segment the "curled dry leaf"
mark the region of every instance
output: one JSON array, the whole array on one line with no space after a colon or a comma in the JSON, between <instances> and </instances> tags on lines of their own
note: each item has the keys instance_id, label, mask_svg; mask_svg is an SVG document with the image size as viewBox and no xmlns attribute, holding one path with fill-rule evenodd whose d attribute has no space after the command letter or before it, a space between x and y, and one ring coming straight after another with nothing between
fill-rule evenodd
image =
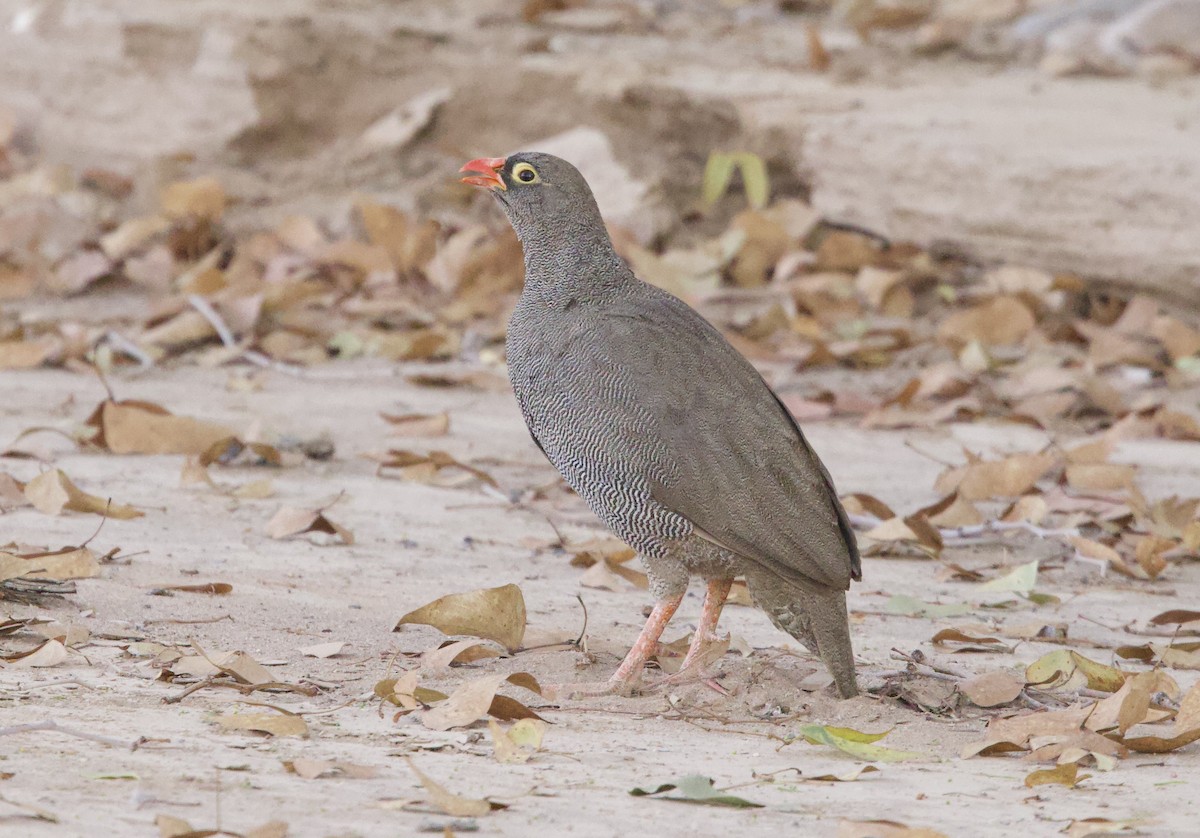
<instances>
[{"instance_id":1,"label":"curled dry leaf","mask_svg":"<svg viewBox=\"0 0 1200 838\"><path fill-rule=\"evenodd\" d=\"M974 677L959 684L959 690L975 705L986 708L1000 706L1012 702L1021 694L1025 687L1025 683L1023 679L1008 672L998 670Z\"/></svg>"},{"instance_id":2,"label":"curled dry leaf","mask_svg":"<svg viewBox=\"0 0 1200 838\"><path fill-rule=\"evenodd\" d=\"M493 647L488 642L473 638L443 643L438 648L427 651L421 657L421 668L432 671L449 668L453 663L468 663L483 659L503 656L504 652Z\"/></svg>"},{"instance_id":3,"label":"curled dry leaf","mask_svg":"<svg viewBox=\"0 0 1200 838\"><path fill-rule=\"evenodd\" d=\"M1138 673L1128 677L1119 690L1096 703L1093 711L1087 719L1086 726L1089 730L1104 732L1115 728L1123 736L1128 729L1140 723L1159 721L1169 716L1169 712L1152 707L1151 698L1156 693L1161 692L1173 698L1179 695L1179 686L1165 673L1156 670L1148 672Z\"/></svg>"},{"instance_id":4,"label":"curled dry leaf","mask_svg":"<svg viewBox=\"0 0 1200 838\"><path fill-rule=\"evenodd\" d=\"M911 827L899 822L887 820L874 820L864 821L842 820L839 824L836 838L948 838L947 834L931 829L916 827Z\"/></svg>"},{"instance_id":5,"label":"curled dry leaf","mask_svg":"<svg viewBox=\"0 0 1200 838\"><path fill-rule=\"evenodd\" d=\"M378 470L381 474L386 470L397 469L404 479L422 482L432 482L444 470L458 470L493 487L499 486L489 474L481 470L460 462L444 451L432 451L425 455L406 450L392 449L379 462Z\"/></svg>"},{"instance_id":6,"label":"curled dry leaf","mask_svg":"<svg viewBox=\"0 0 1200 838\"><path fill-rule=\"evenodd\" d=\"M1021 341L1033 330L1035 323L1033 314L1026 305L1014 297L998 297L968 310L956 312L942 321L938 328L938 340L954 346L961 346L974 342L987 346L1016 344Z\"/></svg>"},{"instance_id":7,"label":"curled dry leaf","mask_svg":"<svg viewBox=\"0 0 1200 838\"><path fill-rule=\"evenodd\" d=\"M417 437L431 437L444 436L449 432L450 418L447 412L436 414L405 414L401 415L381 414L382 418L392 426L389 432L391 436Z\"/></svg>"},{"instance_id":8,"label":"curled dry leaf","mask_svg":"<svg viewBox=\"0 0 1200 838\"><path fill-rule=\"evenodd\" d=\"M318 644L300 648L301 654L308 657L325 658L333 657L341 652L347 644L341 641L333 641L326 643Z\"/></svg>"},{"instance_id":9,"label":"curled dry leaf","mask_svg":"<svg viewBox=\"0 0 1200 838\"><path fill-rule=\"evenodd\" d=\"M762 808L762 804L756 803L715 788L712 779L696 775L687 775L676 780L647 789L641 788L630 789L629 795L637 797L653 797L657 799L696 804L735 808ZM670 795L666 792L677 792Z\"/></svg>"},{"instance_id":10,"label":"curled dry leaf","mask_svg":"<svg viewBox=\"0 0 1200 838\"><path fill-rule=\"evenodd\" d=\"M1025 672L1027 684L1044 689L1077 689L1083 687L1110 693L1118 691L1126 680L1127 674L1117 669L1091 660L1073 650L1059 649L1045 655L1029 665Z\"/></svg>"},{"instance_id":11,"label":"curled dry leaf","mask_svg":"<svg viewBox=\"0 0 1200 838\"><path fill-rule=\"evenodd\" d=\"M342 776L354 779L370 779L379 776L379 771L376 767L359 765L345 762L303 758L299 758L282 762L286 771L308 780L324 777Z\"/></svg>"},{"instance_id":12,"label":"curled dry leaf","mask_svg":"<svg viewBox=\"0 0 1200 838\"><path fill-rule=\"evenodd\" d=\"M500 686L507 681L526 688L540 695L542 690L536 680L527 673L516 673L511 675L498 674L486 676L466 682L453 692L449 697L421 715L422 725L433 730L444 730L469 725L490 714L502 718L540 718L515 700L495 695Z\"/></svg>"},{"instance_id":13,"label":"curled dry leaf","mask_svg":"<svg viewBox=\"0 0 1200 838\"><path fill-rule=\"evenodd\" d=\"M98 514L113 519L129 519L141 517L144 513L131 506L113 503L109 500L89 494L81 490L60 469L53 469L34 477L25 487L25 494L30 503L39 511L49 515L59 515L64 509L77 512Z\"/></svg>"},{"instance_id":14,"label":"curled dry leaf","mask_svg":"<svg viewBox=\"0 0 1200 838\"><path fill-rule=\"evenodd\" d=\"M243 730L261 732L277 737L293 736L304 737L308 736L308 725L300 715L277 713L234 713L217 717L216 722L222 727L228 730Z\"/></svg>"},{"instance_id":15,"label":"curled dry leaf","mask_svg":"<svg viewBox=\"0 0 1200 838\"><path fill-rule=\"evenodd\" d=\"M1072 820L1062 832L1069 838L1087 838L1098 835L1112 835L1139 831L1143 828L1157 823L1155 819L1142 818L1119 820L1112 820L1100 817L1094 817L1077 820Z\"/></svg>"},{"instance_id":16,"label":"curled dry leaf","mask_svg":"<svg viewBox=\"0 0 1200 838\"><path fill-rule=\"evenodd\" d=\"M1037 482L1060 462L1054 453L1044 452L1035 454L1016 454L997 461L974 460L967 465L951 469L938 477L935 486L937 491L948 494L956 490L960 496L969 501L1020 496L1032 489Z\"/></svg>"},{"instance_id":17,"label":"curled dry leaf","mask_svg":"<svg viewBox=\"0 0 1200 838\"><path fill-rule=\"evenodd\" d=\"M31 650L11 655L0 657L8 666L18 668L42 668L54 666L64 661L68 656L68 649L63 643L55 639L50 639Z\"/></svg>"},{"instance_id":18,"label":"curled dry leaf","mask_svg":"<svg viewBox=\"0 0 1200 838\"><path fill-rule=\"evenodd\" d=\"M402 625L417 624L433 626L448 635L468 635L496 641L511 652L521 647L526 625L526 609L522 592L516 584L444 596L401 617L392 631L399 630Z\"/></svg>"},{"instance_id":19,"label":"curled dry leaf","mask_svg":"<svg viewBox=\"0 0 1200 838\"><path fill-rule=\"evenodd\" d=\"M91 444L117 454L170 454L201 455L220 441L235 436L231 430L223 426L189 417L175 415L155 403L131 400L118 401L108 400L97 406L84 425L92 431Z\"/></svg>"},{"instance_id":20,"label":"curled dry leaf","mask_svg":"<svg viewBox=\"0 0 1200 838\"><path fill-rule=\"evenodd\" d=\"M1000 577L987 581L979 586L980 591L1008 591L1027 594L1032 591L1036 584L1039 562L1037 560L1018 566L1008 573Z\"/></svg>"},{"instance_id":21,"label":"curled dry leaf","mask_svg":"<svg viewBox=\"0 0 1200 838\"><path fill-rule=\"evenodd\" d=\"M58 551L48 552L17 553L0 550L0 582L9 579L23 577L34 579L68 580L95 577L99 572L99 564L93 552L87 547L67 547Z\"/></svg>"},{"instance_id":22,"label":"curled dry leaf","mask_svg":"<svg viewBox=\"0 0 1200 838\"><path fill-rule=\"evenodd\" d=\"M230 583L216 582L212 583L192 584L180 585L162 586L155 589L155 591L163 591L180 592L213 595L226 595L232 593L233 587Z\"/></svg>"},{"instance_id":23,"label":"curled dry leaf","mask_svg":"<svg viewBox=\"0 0 1200 838\"><path fill-rule=\"evenodd\" d=\"M350 531L331 521L324 513L323 509L305 509L284 506L280 508L268 523L265 529L267 535L276 539L283 539L296 535L307 533L325 533L340 538L344 544L350 545L354 544L354 536Z\"/></svg>"},{"instance_id":24,"label":"curled dry leaf","mask_svg":"<svg viewBox=\"0 0 1200 838\"><path fill-rule=\"evenodd\" d=\"M1087 774L1079 775L1079 764L1072 762L1058 765L1054 768L1033 771L1025 777L1024 785L1030 788L1041 785L1050 784L1058 784L1073 788L1081 782L1093 776Z\"/></svg>"},{"instance_id":25,"label":"curled dry leaf","mask_svg":"<svg viewBox=\"0 0 1200 838\"><path fill-rule=\"evenodd\" d=\"M503 804L495 803L485 799L473 799L454 794L418 769L411 758L406 758L407 763L427 792L429 803L444 814L454 817L481 817L496 809L508 808Z\"/></svg>"},{"instance_id":26,"label":"curled dry leaf","mask_svg":"<svg viewBox=\"0 0 1200 838\"><path fill-rule=\"evenodd\" d=\"M971 635L955 628L941 629L932 637L931 642L938 646L951 646L956 653L973 652L983 653L994 652L1010 653L1014 651L998 638L994 637Z\"/></svg>"}]
</instances>

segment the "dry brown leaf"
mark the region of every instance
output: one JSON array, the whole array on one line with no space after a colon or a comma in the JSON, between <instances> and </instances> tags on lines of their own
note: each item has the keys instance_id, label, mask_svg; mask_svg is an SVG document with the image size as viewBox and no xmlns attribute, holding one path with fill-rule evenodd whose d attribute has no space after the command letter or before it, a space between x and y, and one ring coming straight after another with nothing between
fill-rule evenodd
<instances>
[{"instance_id":1,"label":"dry brown leaf","mask_svg":"<svg viewBox=\"0 0 1200 838\"><path fill-rule=\"evenodd\" d=\"M489 813L494 808L507 808L502 804L493 803L485 799L473 799L454 794L419 770L415 765L411 758L405 758L409 766L427 792L430 804L445 814L454 817L481 817Z\"/></svg>"},{"instance_id":2,"label":"dry brown leaf","mask_svg":"<svg viewBox=\"0 0 1200 838\"><path fill-rule=\"evenodd\" d=\"M1168 714L1151 708L1151 696L1160 691L1174 697L1179 694L1178 685L1166 674L1158 670L1131 675L1117 692L1097 702L1086 723L1087 729L1102 732L1115 728L1122 736L1132 726L1148 721L1159 721Z\"/></svg>"},{"instance_id":3,"label":"dry brown leaf","mask_svg":"<svg viewBox=\"0 0 1200 838\"><path fill-rule=\"evenodd\" d=\"M314 779L325 777L343 776L355 779L370 779L379 776L379 770L374 767L338 761L300 758L282 762L285 770L304 779Z\"/></svg>"},{"instance_id":4,"label":"dry brown leaf","mask_svg":"<svg viewBox=\"0 0 1200 838\"><path fill-rule=\"evenodd\" d=\"M55 639L49 639L33 649L12 655L0 657L8 666L16 668L42 668L54 666L64 661L68 656L68 649L63 643Z\"/></svg>"},{"instance_id":5,"label":"dry brown leaf","mask_svg":"<svg viewBox=\"0 0 1200 838\"><path fill-rule=\"evenodd\" d=\"M41 366L59 351L60 346L59 342L51 338L40 338L36 340L12 340L0 341L0 369L14 370L19 369L29 369Z\"/></svg>"},{"instance_id":6,"label":"dry brown leaf","mask_svg":"<svg viewBox=\"0 0 1200 838\"><path fill-rule=\"evenodd\" d=\"M926 517L931 524L937 527L954 528L975 526L984 523L986 517L971 503L956 492L928 507L918 510L917 514Z\"/></svg>"},{"instance_id":7,"label":"dry brown leaf","mask_svg":"<svg viewBox=\"0 0 1200 838\"><path fill-rule=\"evenodd\" d=\"M1073 788L1083 780L1087 779L1092 775L1079 775L1078 771L1079 767L1077 763L1071 763L1061 764L1051 769L1047 769L1034 771L1025 777L1024 784L1030 788L1040 785L1049 784L1058 784Z\"/></svg>"},{"instance_id":8,"label":"dry brown leaf","mask_svg":"<svg viewBox=\"0 0 1200 838\"><path fill-rule=\"evenodd\" d=\"M233 591L233 587L230 583L215 582L213 583L208 583L162 586L155 589L161 591L172 591L213 595L225 595L229 594Z\"/></svg>"},{"instance_id":9,"label":"dry brown leaf","mask_svg":"<svg viewBox=\"0 0 1200 838\"><path fill-rule=\"evenodd\" d=\"M87 427L97 429L91 443L117 454L172 454L201 455L217 442L235 435L230 429L216 424L184 416L177 416L153 403L126 400L118 402L106 401L100 404L86 422Z\"/></svg>"},{"instance_id":10,"label":"dry brown leaf","mask_svg":"<svg viewBox=\"0 0 1200 838\"><path fill-rule=\"evenodd\" d=\"M459 469L493 487L499 486L489 474L481 470L460 462L443 451L432 451L425 455L405 450L391 449L380 461L378 468L381 473L386 469L398 469L404 478L424 482L430 482L437 478L440 472L447 469Z\"/></svg>"},{"instance_id":11,"label":"dry brown leaf","mask_svg":"<svg viewBox=\"0 0 1200 838\"><path fill-rule=\"evenodd\" d=\"M1121 465L1105 463L1068 463L1065 469L1066 483L1073 489L1084 491L1107 491L1128 489L1134 484L1135 468L1130 465Z\"/></svg>"},{"instance_id":12,"label":"dry brown leaf","mask_svg":"<svg viewBox=\"0 0 1200 838\"><path fill-rule=\"evenodd\" d=\"M162 210L170 218L179 219L191 217L211 221L217 221L225 210L227 199L225 190L215 178L204 177L193 180L173 182L164 188L161 197Z\"/></svg>"},{"instance_id":13,"label":"dry brown leaf","mask_svg":"<svg viewBox=\"0 0 1200 838\"><path fill-rule=\"evenodd\" d=\"M421 668L428 670L435 670L448 668L455 663L468 663L483 659L503 656L504 653L490 646L489 642L473 638L458 641L447 642L422 654L421 659Z\"/></svg>"},{"instance_id":14,"label":"dry brown leaf","mask_svg":"<svg viewBox=\"0 0 1200 838\"><path fill-rule=\"evenodd\" d=\"M1010 703L1020 695L1025 686L1024 680L1008 672L997 670L966 680L959 685L959 690L973 703L980 707L994 707Z\"/></svg>"},{"instance_id":15,"label":"dry brown leaf","mask_svg":"<svg viewBox=\"0 0 1200 838\"><path fill-rule=\"evenodd\" d=\"M521 590L516 584L444 596L403 616L394 627L394 631L407 624L431 625L448 635L468 635L496 641L511 652L520 649L526 626L526 608Z\"/></svg>"},{"instance_id":16,"label":"dry brown leaf","mask_svg":"<svg viewBox=\"0 0 1200 838\"><path fill-rule=\"evenodd\" d=\"M486 676L466 682L450 694L449 698L421 714L421 723L429 729L443 731L472 724L490 713L501 718L537 717L532 712L514 700L501 701L496 713L492 713L494 702L505 697L495 695L497 690L506 680L541 694L540 685L527 673L516 673L511 675L498 674Z\"/></svg>"},{"instance_id":17,"label":"dry brown leaf","mask_svg":"<svg viewBox=\"0 0 1200 838\"><path fill-rule=\"evenodd\" d=\"M1111 820L1099 817L1078 820L1073 820L1063 831L1068 838L1087 838L1091 836L1124 833L1157 823L1154 819L1143 818L1120 820Z\"/></svg>"},{"instance_id":18,"label":"dry brown leaf","mask_svg":"<svg viewBox=\"0 0 1200 838\"><path fill-rule=\"evenodd\" d=\"M882 522L896 517L896 513L887 505L870 494L856 493L840 498L843 504L849 514L869 514L879 518Z\"/></svg>"},{"instance_id":19,"label":"dry brown leaf","mask_svg":"<svg viewBox=\"0 0 1200 838\"><path fill-rule=\"evenodd\" d=\"M839 823L837 838L949 838L946 834L936 830L925 828L911 827L899 822L887 820L873 820L863 821L843 820Z\"/></svg>"},{"instance_id":20,"label":"dry brown leaf","mask_svg":"<svg viewBox=\"0 0 1200 838\"><path fill-rule=\"evenodd\" d=\"M964 466L954 468L940 475L935 484L935 489L945 495L957 490L960 496L970 501L1006 497L1015 497L1025 494L1045 475L1059 463L1057 456L1049 452L1034 454L1016 454L997 461L976 461Z\"/></svg>"},{"instance_id":21,"label":"dry brown leaf","mask_svg":"<svg viewBox=\"0 0 1200 838\"><path fill-rule=\"evenodd\" d=\"M1001 296L967 310L954 313L941 322L938 328L938 338L941 342L962 347L975 341L985 346L1019 344L1035 327L1035 317L1028 307L1017 298Z\"/></svg>"},{"instance_id":22,"label":"dry brown leaf","mask_svg":"<svg viewBox=\"0 0 1200 838\"><path fill-rule=\"evenodd\" d=\"M330 520L324 513L323 509L305 509L284 506L279 509L266 526L265 533L272 538L283 539L304 533L323 533L336 536L346 545L353 545L354 537L350 531Z\"/></svg>"},{"instance_id":23,"label":"dry brown leaf","mask_svg":"<svg viewBox=\"0 0 1200 838\"><path fill-rule=\"evenodd\" d=\"M22 553L0 551L0 581L21 577L37 579L68 580L93 577L99 574L99 564L93 552L85 547L68 547L58 551Z\"/></svg>"},{"instance_id":24,"label":"dry brown leaf","mask_svg":"<svg viewBox=\"0 0 1200 838\"><path fill-rule=\"evenodd\" d=\"M37 510L49 515L59 515L64 509L77 512L98 514L113 519L129 519L142 517L144 513L131 506L113 503L109 500L83 492L58 468L43 473L29 481L25 488L25 496Z\"/></svg>"},{"instance_id":25,"label":"dry brown leaf","mask_svg":"<svg viewBox=\"0 0 1200 838\"><path fill-rule=\"evenodd\" d=\"M341 641L330 642L303 647L298 650L303 656L321 658L321 659L332 657L340 653L347 644Z\"/></svg>"},{"instance_id":26,"label":"dry brown leaf","mask_svg":"<svg viewBox=\"0 0 1200 838\"><path fill-rule=\"evenodd\" d=\"M970 635L957 628L949 628L938 631L931 640L934 645L945 646L952 644L966 644L952 648L955 653L972 652L1002 652L1011 653L1012 649L997 638L985 636Z\"/></svg>"},{"instance_id":27,"label":"dry brown leaf","mask_svg":"<svg viewBox=\"0 0 1200 838\"><path fill-rule=\"evenodd\" d=\"M1200 729L1200 682L1196 682L1182 699L1174 721L1175 729L1184 733Z\"/></svg>"},{"instance_id":28,"label":"dry brown leaf","mask_svg":"<svg viewBox=\"0 0 1200 838\"><path fill-rule=\"evenodd\" d=\"M448 433L450 421L448 413L444 412L436 414L406 414L400 415L380 414L392 427L388 433L393 436L416 437L430 437L443 436Z\"/></svg>"},{"instance_id":29,"label":"dry brown leaf","mask_svg":"<svg viewBox=\"0 0 1200 838\"><path fill-rule=\"evenodd\" d=\"M278 737L293 736L307 737L309 728L302 716L279 713L234 713L217 717L216 722L222 727L228 730L242 730L262 732Z\"/></svg>"},{"instance_id":30,"label":"dry brown leaf","mask_svg":"<svg viewBox=\"0 0 1200 838\"><path fill-rule=\"evenodd\" d=\"M1083 687L1110 693L1118 691L1126 680L1128 674L1118 669L1096 662L1070 649L1057 649L1043 656L1027 666L1025 675L1027 683L1043 689L1077 689Z\"/></svg>"}]
</instances>

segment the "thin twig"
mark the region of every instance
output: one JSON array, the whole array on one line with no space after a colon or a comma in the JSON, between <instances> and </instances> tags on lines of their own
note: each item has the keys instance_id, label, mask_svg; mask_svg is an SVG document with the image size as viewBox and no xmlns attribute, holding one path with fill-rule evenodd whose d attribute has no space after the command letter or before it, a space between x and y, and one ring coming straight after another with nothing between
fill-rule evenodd
<instances>
[{"instance_id":1,"label":"thin twig","mask_svg":"<svg viewBox=\"0 0 1200 838\"><path fill-rule=\"evenodd\" d=\"M65 727L59 724L54 720L49 719L38 722L0 728L0 736L39 731L53 731L115 747L135 750L146 740L143 736L131 742Z\"/></svg>"}]
</instances>

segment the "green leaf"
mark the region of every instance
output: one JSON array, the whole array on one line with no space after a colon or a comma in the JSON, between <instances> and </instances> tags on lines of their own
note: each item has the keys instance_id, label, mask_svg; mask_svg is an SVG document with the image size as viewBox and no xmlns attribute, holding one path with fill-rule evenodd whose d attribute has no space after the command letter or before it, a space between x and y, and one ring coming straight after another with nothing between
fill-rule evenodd
<instances>
[{"instance_id":1,"label":"green leaf","mask_svg":"<svg viewBox=\"0 0 1200 838\"><path fill-rule=\"evenodd\" d=\"M733 156L742 174L743 185L747 200L751 207L755 209L762 209L767 205L770 195L769 179L765 163L759 156L751 153L741 153Z\"/></svg>"},{"instance_id":2,"label":"green leaf","mask_svg":"<svg viewBox=\"0 0 1200 838\"><path fill-rule=\"evenodd\" d=\"M984 583L979 586L979 590L992 591L1009 591L1027 594L1032 591L1036 583L1039 564L1037 560L1020 565L1007 574Z\"/></svg>"},{"instance_id":3,"label":"green leaf","mask_svg":"<svg viewBox=\"0 0 1200 838\"><path fill-rule=\"evenodd\" d=\"M709 155L703 176L702 199L705 206L712 207L721 199L728 189L736 164L733 156L725 153L714 152Z\"/></svg>"},{"instance_id":4,"label":"green leaf","mask_svg":"<svg viewBox=\"0 0 1200 838\"><path fill-rule=\"evenodd\" d=\"M852 729L813 724L801 726L797 734L811 744L832 746L848 754L867 761L894 762L917 758L923 755L915 752L902 751L871 744L886 736L891 730L876 734L863 733Z\"/></svg>"},{"instance_id":5,"label":"green leaf","mask_svg":"<svg viewBox=\"0 0 1200 838\"><path fill-rule=\"evenodd\" d=\"M722 806L736 808L760 808L764 805L755 803L736 796L724 794L721 790L715 789L711 779L697 775L687 775L669 783L661 784L653 789L634 788L628 793L633 796L658 796L670 791L678 791L676 795L662 796L657 799L706 805Z\"/></svg>"},{"instance_id":6,"label":"green leaf","mask_svg":"<svg viewBox=\"0 0 1200 838\"><path fill-rule=\"evenodd\" d=\"M972 607L966 603L958 603L942 604L928 603L907 595L893 595L884 606L889 613L905 615L936 618L943 617L959 616L973 612Z\"/></svg>"}]
</instances>

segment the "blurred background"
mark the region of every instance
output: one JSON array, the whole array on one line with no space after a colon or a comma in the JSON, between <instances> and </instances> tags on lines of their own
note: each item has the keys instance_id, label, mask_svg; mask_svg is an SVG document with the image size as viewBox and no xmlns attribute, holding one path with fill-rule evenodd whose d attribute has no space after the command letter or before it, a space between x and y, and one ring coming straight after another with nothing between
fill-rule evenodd
<instances>
[{"instance_id":1,"label":"blurred background","mask_svg":"<svg viewBox=\"0 0 1200 838\"><path fill-rule=\"evenodd\" d=\"M765 160L773 195L805 199L825 217L924 246L946 244L978 258L1018 261L1176 295L1193 303L1200 299L1200 4L1193 0L645 0L407 0L147 2L143 0L6 0L0 4L0 101L11 166L32 158L129 177L147 211L165 183L202 174L217 177L230 198L226 222L261 226L299 212L345 227L355 192L366 192L423 217L454 220L474 199L450 177L462 160L535 147L556 151L584 166L610 219L644 244L662 245L693 220L709 153L747 151Z\"/></svg>"}]
</instances>

